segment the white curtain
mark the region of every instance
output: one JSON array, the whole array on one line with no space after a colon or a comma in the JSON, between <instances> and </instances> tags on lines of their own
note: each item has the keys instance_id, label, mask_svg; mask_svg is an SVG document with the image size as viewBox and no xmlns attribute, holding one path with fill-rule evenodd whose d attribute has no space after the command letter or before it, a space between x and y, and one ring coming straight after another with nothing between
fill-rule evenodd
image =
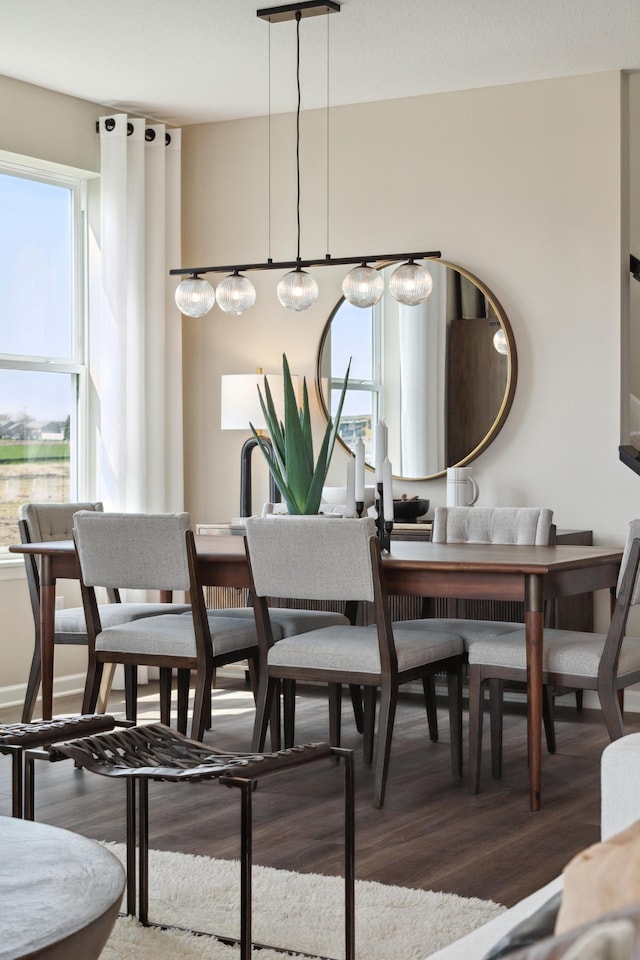
<instances>
[{"instance_id":1,"label":"white curtain","mask_svg":"<svg viewBox=\"0 0 640 960\"><path fill-rule=\"evenodd\" d=\"M439 471L444 463L444 437L446 313L445 290L435 264L430 266L434 283L432 294L425 302L416 306L398 305L401 400L401 474L407 477L423 477Z\"/></svg>"},{"instance_id":2,"label":"white curtain","mask_svg":"<svg viewBox=\"0 0 640 960\"><path fill-rule=\"evenodd\" d=\"M180 263L180 131L121 115L100 118L101 191L98 268L98 303L92 303L91 373L98 406L97 425L96 493L107 509L152 512L183 510L182 361L181 318L173 299L175 283L169 276L169 269Z\"/></svg>"}]
</instances>

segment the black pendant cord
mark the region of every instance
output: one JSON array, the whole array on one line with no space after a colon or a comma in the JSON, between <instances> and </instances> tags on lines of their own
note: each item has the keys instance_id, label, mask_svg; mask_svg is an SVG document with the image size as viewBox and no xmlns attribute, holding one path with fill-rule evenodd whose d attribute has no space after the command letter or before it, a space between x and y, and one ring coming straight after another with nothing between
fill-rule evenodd
<instances>
[{"instance_id":1,"label":"black pendant cord","mask_svg":"<svg viewBox=\"0 0 640 960\"><path fill-rule=\"evenodd\" d=\"M301 230L300 213L300 124L301 102L300 67L300 27L301 13L299 9L296 12L296 62L297 96L296 135L296 159L297 183L297 260L300 261L300 234Z\"/></svg>"},{"instance_id":2,"label":"black pendant cord","mask_svg":"<svg viewBox=\"0 0 640 960\"><path fill-rule=\"evenodd\" d=\"M330 25L330 17L326 16L326 25L327 29L326 34L326 256L330 259L330 147Z\"/></svg>"}]
</instances>

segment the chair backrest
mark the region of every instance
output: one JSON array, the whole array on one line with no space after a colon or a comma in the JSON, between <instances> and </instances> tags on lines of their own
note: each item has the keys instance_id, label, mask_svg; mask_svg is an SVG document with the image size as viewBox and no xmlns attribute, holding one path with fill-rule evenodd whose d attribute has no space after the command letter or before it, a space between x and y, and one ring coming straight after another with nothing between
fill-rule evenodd
<instances>
[{"instance_id":1,"label":"chair backrest","mask_svg":"<svg viewBox=\"0 0 640 960\"><path fill-rule=\"evenodd\" d=\"M374 593L370 541L375 534L375 524L372 518L354 519L323 517L288 516L267 518L248 518L246 524L246 542L256 596L313 600L374 600Z\"/></svg>"},{"instance_id":2,"label":"chair backrest","mask_svg":"<svg viewBox=\"0 0 640 960\"><path fill-rule=\"evenodd\" d=\"M103 504L99 502L85 502L65 503L27 503L20 506L19 511L19 519L25 521L28 532L30 542L42 542L73 539L73 518L75 513L79 511L103 511Z\"/></svg>"},{"instance_id":3,"label":"chair backrest","mask_svg":"<svg viewBox=\"0 0 640 960\"><path fill-rule=\"evenodd\" d=\"M629 609L640 602L640 518L630 521L618 579L616 603L607 634L598 670L599 684L616 677L620 652L625 635Z\"/></svg>"},{"instance_id":4,"label":"chair backrest","mask_svg":"<svg viewBox=\"0 0 640 960\"><path fill-rule=\"evenodd\" d=\"M635 519L629 522L626 541L618 579L617 590L617 594L620 595L622 588L623 581L627 572L629 565L633 561L632 554L634 541L640 538L640 519ZM637 577L631 591L629 606L637 605L640 601L640 577Z\"/></svg>"},{"instance_id":5,"label":"chair backrest","mask_svg":"<svg viewBox=\"0 0 640 960\"><path fill-rule=\"evenodd\" d=\"M78 510L103 511L102 502L81 502L65 503L28 503L20 505L18 525L22 543L73 539L73 516ZM40 581L38 561L35 555L24 554L27 580L33 616L37 634L39 633ZM117 599L116 593L112 599Z\"/></svg>"},{"instance_id":6,"label":"chair backrest","mask_svg":"<svg viewBox=\"0 0 640 960\"><path fill-rule=\"evenodd\" d=\"M82 511L74 515L74 533L83 582L86 587L115 587L136 589L189 590L191 585L186 536L190 526L190 518L188 513L167 514L107 513Z\"/></svg>"},{"instance_id":7,"label":"chair backrest","mask_svg":"<svg viewBox=\"0 0 640 960\"><path fill-rule=\"evenodd\" d=\"M433 543L482 543L536 545L548 545L555 532L552 522L553 513L549 508L527 507L502 507L488 508L466 507L437 507L435 512L431 538Z\"/></svg>"}]
</instances>

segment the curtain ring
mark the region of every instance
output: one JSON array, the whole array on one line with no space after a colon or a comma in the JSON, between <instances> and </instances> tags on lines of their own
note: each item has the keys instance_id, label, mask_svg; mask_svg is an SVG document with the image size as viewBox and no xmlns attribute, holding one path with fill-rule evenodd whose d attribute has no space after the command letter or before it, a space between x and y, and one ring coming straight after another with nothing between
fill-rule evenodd
<instances>
[{"instance_id":1,"label":"curtain ring","mask_svg":"<svg viewBox=\"0 0 640 960\"><path fill-rule=\"evenodd\" d=\"M145 141L149 142L153 142L155 140L156 134L155 130L146 127L145 132Z\"/></svg>"}]
</instances>

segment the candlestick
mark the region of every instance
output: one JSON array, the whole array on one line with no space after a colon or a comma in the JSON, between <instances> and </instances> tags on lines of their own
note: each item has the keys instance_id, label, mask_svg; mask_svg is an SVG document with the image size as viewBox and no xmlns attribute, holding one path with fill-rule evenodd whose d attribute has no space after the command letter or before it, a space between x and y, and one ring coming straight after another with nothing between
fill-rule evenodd
<instances>
[{"instance_id":1,"label":"candlestick","mask_svg":"<svg viewBox=\"0 0 640 960\"><path fill-rule=\"evenodd\" d=\"M354 517L356 514L355 476L355 462L353 458L350 458L347 463L346 499L345 510L346 517Z\"/></svg>"},{"instance_id":2,"label":"candlestick","mask_svg":"<svg viewBox=\"0 0 640 960\"><path fill-rule=\"evenodd\" d=\"M394 521L394 516L393 490L392 479L392 468L388 457L385 457L383 464L383 515L385 521Z\"/></svg>"},{"instance_id":3,"label":"candlestick","mask_svg":"<svg viewBox=\"0 0 640 960\"><path fill-rule=\"evenodd\" d=\"M375 475L376 485L383 482L382 470L384 461L387 454L387 428L385 422L380 420L376 426L375 439Z\"/></svg>"},{"instance_id":4,"label":"candlestick","mask_svg":"<svg viewBox=\"0 0 640 960\"><path fill-rule=\"evenodd\" d=\"M365 450L362 438L358 438L355 447L355 498L357 502L364 501L365 477Z\"/></svg>"}]
</instances>

